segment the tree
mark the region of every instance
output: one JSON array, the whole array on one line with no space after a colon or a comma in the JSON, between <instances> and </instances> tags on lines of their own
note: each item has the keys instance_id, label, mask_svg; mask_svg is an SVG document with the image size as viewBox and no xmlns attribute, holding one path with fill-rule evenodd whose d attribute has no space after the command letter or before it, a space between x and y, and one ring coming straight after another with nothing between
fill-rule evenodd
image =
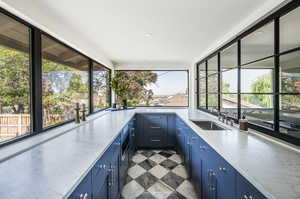
<instances>
[{"instance_id":1,"label":"tree","mask_svg":"<svg viewBox=\"0 0 300 199\"><path fill-rule=\"evenodd\" d=\"M271 73L268 73L258 78L251 86L251 91L254 93L268 93L272 92L272 90ZM253 95L249 95L249 97L247 97L247 100L252 103L263 107L268 107L266 108L272 107L273 101L273 95L267 95L255 94Z\"/></svg>"},{"instance_id":2,"label":"tree","mask_svg":"<svg viewBox=\"0 0 300 199\"><path fill-rule=\"evenodd\" d=\"M153 96L153 92L151 89L147 89L146 87L151 84L156 82L157 80L157 74L151 71L128 71L126 72L120 71L115 74L115 75L111 82L111 86L115 91L117 95L117 102L120 103L123 99L127 99L130 106L141 105L139 104L144 104L148 105L150 102Z\"/></svg>"},{"instance_id":3,"label":"tree","mask_svg":"<svg viewBox=\"0 0 300 199\"><path fill-rule=\"evenodd\" d=\"M30 76L29 71L29 58L28 54L14 50L6 48L0 47L0 97L1 95L0 101L1 107L9 107L13 113L24 113L26 108L28 112L29 110L30 89L29 80Z\"/></svg>"},{"instance_id":4,"label":"tree","mask_svg":"<svg viewBox=\"0 0 300 199\"><path fill-rule=\"evenodd\" d=\"M71 94L80 93L87 93L88 91L88 87L86 83L84 83L83 79L82 81L82 76L79 74L73 73L70 80L69 81L69 85L67 89L67 92L70 92Z\"/></svg>"}]
</instances>

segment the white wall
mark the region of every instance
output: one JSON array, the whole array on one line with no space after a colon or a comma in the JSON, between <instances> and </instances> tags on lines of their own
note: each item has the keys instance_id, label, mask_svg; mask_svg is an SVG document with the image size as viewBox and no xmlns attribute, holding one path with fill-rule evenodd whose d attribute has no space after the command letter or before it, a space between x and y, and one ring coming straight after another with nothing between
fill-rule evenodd
<instances>
[{"instance_id":1,"label":"white wall","mask_svg":"<svg viewBox=\"0 0 300 199\"><path fill-rule=\"evenodd\" d=\"M113 64L104 54L101 49L95 49L95 45L91 44L88 39L84 38L71 27L63 23L63 19L57 15L52 13L46 8L43 8L36 6L40 4L33 5L33 3L26 0L0 0L0 6L15 15L30 23L35 26L54 37L70 46L84 54L108 67L113 69ZM59 1L56 2L59 3Z\"/></svg>"}]
</instances>

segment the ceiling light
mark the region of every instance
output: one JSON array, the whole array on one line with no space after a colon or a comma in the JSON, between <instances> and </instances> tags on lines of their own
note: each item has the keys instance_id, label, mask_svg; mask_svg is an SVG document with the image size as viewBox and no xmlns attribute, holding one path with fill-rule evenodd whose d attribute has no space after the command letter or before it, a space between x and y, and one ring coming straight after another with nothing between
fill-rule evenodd
<instances>
[{"instance_id":1,"label":"ceiling light","mask_svg":"<svg viewBox=\"0 0 300 199\"><path fill-rule=\"evenodd\" d=\"M149 38L153 36L152 35L151 33L146 33L145 36Z\"/></svg>"}]
</instances>

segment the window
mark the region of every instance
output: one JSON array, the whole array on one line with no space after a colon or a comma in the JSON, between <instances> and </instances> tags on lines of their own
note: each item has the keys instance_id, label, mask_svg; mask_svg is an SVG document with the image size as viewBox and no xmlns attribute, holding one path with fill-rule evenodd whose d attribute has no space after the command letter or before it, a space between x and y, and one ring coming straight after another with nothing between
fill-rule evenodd
<instances>
[{"instance_id":1,"label":"window","mask_svg":"<svg viewBox=\"0 0 300 199\"><path fill-rule=\"evenodd\" d=\"M250 34L241 40L241 56L242 64L244 64L261 59L274 55L274 23L269 23Z\"/></svg>"},{"instance_id":2,"label":"window","mask_svg":"<svg viewBox=\"0 0 300 199\"><path fill-rule=\"evenodd\" d=\"M108 69L101 65L97 63L93 62L93 103L94 107L93 110L96 111L106 108L110 106L110 89L109 84L110 76L110 72Z\"/></svg>"},{"instance_id":3,"label":"window","mask_svg":"<svg viewBox=\"0 0 300 199\"><path fill-rule=\"evenodd\" d=\"M30 34L30 29L24 25L1 13L0 14L0 97L0 142L7 141L17 137L25 135L31 131L30 88L30 46L29 42Z\"/></svg>"},{"instance_id":4,"label":"window","mask_svg":"<svg viewBox=\"0 0 300 199\"><path fill-rule=\"evenodd\" d=\"M298 8L283 16L280 20L280 51L282 52L296 48L299 48L300 46L300 36L299 38L300 32L300 8Z\"/></svg>"},{"instance_id":5,"label":"window","mask_svg":"<svg viewBox=\"0 0 300 199\"><path fill-rule=\"evenodd\" d=\"M241 71L241 113L252 123L270 128L273 128L274 123L273 90L273 85L274 59L270 58L265 60L252 63L248 65L242 66Z\"/></svg>"},{"instance_id":6,"label":"window","mask_svg":"<svg viewBox=\"0 0 300 199\"><path fill-rule=\"evenodd\" d=\"M300 50L296 49L300 47L300 36L299 38L300 30L299 26L300 20L299 18L300 14L300 9L298 8L279 19L281 23L280 30L280 48L281 52L289 50L293 50L287 54L282 54L280 57L280 96L279 121L280 133L288 135L294 137L300 138L300 76Z\"/></svg>"},{"instance_id":7,"label":"window","mask_svg":"<svg viewBox=\"0 0 300 199\"><path fill-rule=\"evenodd\" d=\"M188 71L118 71L120 77L130 85L130 89L128 103L129 106L188 106ZM121 103L121 99L117 98L118 103Z\"/></svg>"},{"instance_id":8,"label":"window","mask_svg":"<svg viewBox=\"0 0 300 199\"><path fill-rule=\"evenodd\" d=\"M198 102L199 107L204 108L206 108L206 62L201 63L203 64L198 65L198 75L199 81L198 79L199 83L198 83L199 85L199 104Z\"/></svg>"},{"instance_id":9,"label":"window","mask_svg":"<svg viewBox=\"0 0 300 199\"><path fill-rule=\"evenodd\" d=\"M208 62L207 75L201 69L201 64L197 64L199 77L207 76L203 78L199 78L198 89L199 108L206 108L203 103L208 105L209 112L213 113L219 101L220 112L224 112L235 119L239 119L245 116L253 128L263 132L300 146L300 35L300 4L293 2L261 21L248 32L248 30L236 36L232 41L206 57L198 63ZM217 58L216 54L219 54L220 73L218 76L217 65ZM203 89L203 85L207 87L207 90ZM204 84L206 79L208 84ZM220 85L216 82L219 80Z\"/></svg>"},{"instance_id":10,"label":"window","mask_svg":"<svg viewBox=\"0 0 300 199\"><path fill-rule=\"evenodd\" d=\"M88 87L89 77L88 73L89 67L89 60L80 54L61 44L45 35L42 35L42 77L43 89L42 94L43 116L43 127L47 127L66 121L74 119L74 108L78 102L82 108L84 104L88 111L88 101L89 85Z\"/></svg>"},{"instance_id":11,"label":"window","mask_svg":"<svg viewBox=\"0 0 300 199\"><path fill-rule=\"evenodd\" d=\"M218 110L218 88L219 90L218 83L218 57L216 54L215 56L208 60L207 75L207 92L208 94L207 99L208 107L213 110Z\"/></svg>"},{"instance_id":12,"label":"window","mask_svg":"<svg viewBox=\"0 0 300 199\"><path fill-rule=\"evenodd\" d=\"M234 118L237 118L237 113L238 103L237 92L238 94L237 86L238 82L237 77L238 77L237 68L238 63L237 62L237 44L235 43L227 48L221 52L220 56L221 72L221 112L226 112L230 116Z\"/></svg>"}]
</instances>

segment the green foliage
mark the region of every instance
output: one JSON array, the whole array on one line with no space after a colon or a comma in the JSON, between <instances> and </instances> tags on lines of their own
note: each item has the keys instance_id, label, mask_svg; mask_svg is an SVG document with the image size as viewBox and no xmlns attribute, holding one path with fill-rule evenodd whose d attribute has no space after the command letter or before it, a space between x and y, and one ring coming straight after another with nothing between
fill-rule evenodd
<instances>
[{"instance_id":1,"label":"green foliage","mask_svg":"<svg viewBox=\"0 0 300 199\"><path fill-rule=\"evenodd\" d=\"M228 83L223 82L222 85L222 92L225 93L229 93L230 91L229 92L230 84Z\"/></svg>"},{"instance_id":2,"label":"green foliage","mask_svg":"<svg viewBox=\"0 0 300 199\"><path fill-rule=\"evenodd\" d=\"M74 75L73 73L69 82L69 87L67 88L67 92L72 93L70 94L83 93L87 93L88 91L88 85L82 80L82 76L79 74L74 73Z\"/></svg>"},{"instance_id":3,"label":"green foliage","mask_svg":"<svg viewBox=\"0 0 300 199\"><path fill-rule=\"evenodd\" d=\"M268 93L272 92L272 90L271 73L268 73L258 78L251 86L251 91L254 93ZM252 95L248 95L244 96L244 99L251 103L252 103L259 106L269 108L273 106L273 95L262 95L254 94Z\"/></svg>"},{"instance_id":4,"label":"green foliage","mask_svg":"<svg viewBox=\"0 0 300 199\"><path fill-rule=\"evenodd\" d=\"M17 113L24 112L24 108L26 108L28 112L29 106L30 93L29 84L29 58L28 54L21 52L2 47L0 47L0 97L1 95L0 101L0 105L6 107L11 107L12 112ZM18 108L15 107L18 106Z\"/></svg>"},{"instance_id":5,"label":"green foliage","mask_svg":"<svg viewBox=\"0 0 300 199\"><path fill-rule=\"evenodd\" d=\"M115 76L112 78L111 82L111 86L112 88L115 92L117 96L117 102L121 104L121 101L125 99L128 100L128 105L133 106L140 105L142 101L145 105L149 105L150 101L151 101L153 96L153 92L151 89L147 89L146 86L156 82L157 80L157 74L153 72L149 71L126 71L128 72L118 71L120 72L116 72Z\"/></svg>"}]
</instances>

